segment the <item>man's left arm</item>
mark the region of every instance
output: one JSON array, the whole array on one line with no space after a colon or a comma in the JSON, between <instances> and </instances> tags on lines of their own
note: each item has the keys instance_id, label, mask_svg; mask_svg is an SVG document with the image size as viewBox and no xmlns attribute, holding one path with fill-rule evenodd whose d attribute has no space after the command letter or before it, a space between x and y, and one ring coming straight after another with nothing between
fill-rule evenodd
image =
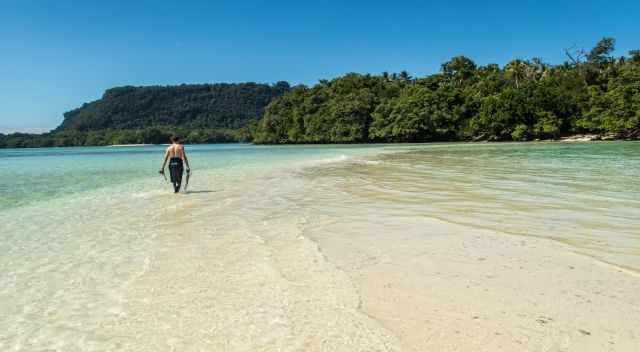
<instances>
[{"instance_id":1,"label":"man's left arm","mask_svg":"<svg viewBox=\"0 0 640 352\"><path fill-rule=\"evenodd\" d=\"M187 168L187 172L190 172L190 167L186 153L186 152L183 147L183 156L185 164Z\"/></svg>"},{"instance_id":2,"label":"man's left arm","mask_svg":"<svg viewBox=\"0 0 640 352\"><path fill-rule=\"evenodd\" d=\"M169 155L169 150L167 149L165 153L164 159L161 167L159 171L160 174L164 174L164 169L166 165Z\"/></svg>"}]
</instances>

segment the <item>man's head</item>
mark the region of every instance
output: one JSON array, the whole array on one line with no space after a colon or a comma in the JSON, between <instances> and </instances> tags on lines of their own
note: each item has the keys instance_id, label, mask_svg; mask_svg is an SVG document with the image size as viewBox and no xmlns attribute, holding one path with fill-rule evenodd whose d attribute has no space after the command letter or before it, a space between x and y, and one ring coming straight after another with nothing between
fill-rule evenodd
<instances>
[{"instance_id":1,"label":"man's head","mask_svg":"<svg viewBox=\"0 0 640 352\"><path fill-rule=\"evenodd\" d=\"M172 137L170 138L172 143L180 143L180 137L176 135L172 135L174 136L170 136Z\"/></svg>"}]
</instances>

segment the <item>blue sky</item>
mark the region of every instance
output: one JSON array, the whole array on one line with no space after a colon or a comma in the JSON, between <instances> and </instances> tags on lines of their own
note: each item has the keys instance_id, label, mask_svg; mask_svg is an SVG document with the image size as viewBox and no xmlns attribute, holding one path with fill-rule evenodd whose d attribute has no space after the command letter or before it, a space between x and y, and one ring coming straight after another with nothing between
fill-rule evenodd
<instances>
[{"instance_id":1,"label":"blue sky","mask_svg":"<svg viewBox=\"0 0 640 352\"><path fill-rule=\"evenodd\" d=\"M453 56L465 54L480 64L494 63L503 64L514 58L542 57L546 62L557 63L564 61L563 49L574 45L588 49L604 35L617 38L617 55L622 55L631 49L640 48L640 1L623 0L615 1L441 1L251 1L63 1L0 0L0 131L37 131L51 129L60 123L64 112L100 97L105 89L113 86L221 82L272 82L286 80L292 83L314 84L319 78L331 78L349 72L373 73L406 71L421 76L438 71L441 63Z\"/></svg>"}]
</instances>

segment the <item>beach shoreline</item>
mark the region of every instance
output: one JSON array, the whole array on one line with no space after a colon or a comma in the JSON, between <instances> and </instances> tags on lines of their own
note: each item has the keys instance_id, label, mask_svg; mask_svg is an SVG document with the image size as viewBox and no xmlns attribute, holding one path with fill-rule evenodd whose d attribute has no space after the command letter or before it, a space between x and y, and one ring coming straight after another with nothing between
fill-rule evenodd
<instances>
[{"instance_id":1,"label":"beach shoreline","mask_svg":"<svg viewBox=\"0 0 640 352\"><path fill-rule=\"evenodd\" d=\"M295 142L269 143L265 142L257 143L239 140L237 141L217 142L217 144L249 144L259 146L301 146L324 145L338 146L343 145L357 145L361 144L368 145L396 146L419 145L429 145L445 143L452 144L474 144L495 143L499 144L520 143L578 143L601 142L627 142L640 140L640 128L613 133L576 133L541 139L540 138L516 140L502 140L481 138L469 139L416 142L393 142L373 141L364 143L360 142L338 143L317 142ZM53 146L19 146L11 147L0 145L0 149L36 149L59 148L103 147L115 148L134 147L167 146L168 143L133 143L129 144L97 144ZM187 145L206 145L211 143L187 143Z\"/></svg>"}]
</instances>

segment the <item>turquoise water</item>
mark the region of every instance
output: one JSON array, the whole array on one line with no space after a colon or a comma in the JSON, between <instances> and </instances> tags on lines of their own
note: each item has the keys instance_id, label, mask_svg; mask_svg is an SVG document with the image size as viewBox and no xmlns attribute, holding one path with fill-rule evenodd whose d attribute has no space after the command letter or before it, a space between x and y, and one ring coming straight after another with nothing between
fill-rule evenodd
<instances>
[{"instance_id":1,"label":"turquoise water","mask_svg":"<svg viewBox=\"0 0 640 352\"><path fill-rule=\"evenodd\" d=\"M150 307L145 302L161 293L174 293L166 287L203 263L193 252L220 238L240 241L241 249L220 256L259 259L244 255L242 247L265 233L263 222L268 220L275 214L287 214L291 203L285 196L300 187L291 173L308 166L342 161L352 156L371 152L372 146L321 147L265 147L245 145L186 146L193 173L189 193L174 195L170 185L158 173L163 155L163 147L30 149L0 151L0 160L6 167L0 168L0 225L0 350L111 351L115 350L148 351L168 350L165 343L167 332L158 330L157 323L174 319L175 311L194 311L188 318L198 318L200 306L193 304L186 308L172 308L164 315L155 317L178 303L168 298L160 307ZM210 281L201 279L184 283L180 287L192 288ZM177 335L198 331L187 326L183 332L174 326L173 333ZM241 310L231 309L220 324L230 320ZM248 295L248 287L235 283L229 290L243 290ZM263 306L270 303L254 300L252 304ZM231 282L239 278L233 275L225 279ZM164 261L177 261L165 268ZM219 306L216 311L219 315L225 310ZM275 230L287 234L279 225ZM199 271L214 275L218 271ZM187 294L176 297L191 299Z\"/></svg>"},{"instance_id":2,"label":"turquoise water","mask_svg":"<svg viewBox=\"0 0 640 352\"><path fill-rule=\"evenodd\" d=\"M320 173L340 170L339 179L328 180L319 186L333 187L344 186L350 196L374 208L384 205L387 212L399 206L408 214L436 217L445 220L513 234L553 238L583 248L590 248L593 255L604 254L612 262L639 269L637 240L640 233L640 183L636 181L640 173L640 143L632 142L565 144L555 143L388 145L309 146L259 146L236 144L187 146L194 172L192 190L208 191L234 183L243 175L251 173L258 177L273 170L320 165ZM157 172L161 163L164 146L142 146L138 147L113 147L10 149L0 150L0 160L5 166L0 171L0 215L21 217L32 210L45 217L57 201L72 210L86 200L98 207L110 200L130 201L132 196L144 199L165 193L170 187ZM323 207L340 207L343 200L329 198L318 202ZM349 159L366 156L373 162L353 164ZM27 207L23 212L15 210Z\"/></svg>"},{"instance_id":3,"label":"turquoise water","mask_svg":"<svg viewBox=\"0 0 640 352\"><path fill-rule=\"evenodd\" d=\"M0 149L0 160L6 167L0 168L0 177L3 181L0 185L0 211L6 209L82 192L139 181L152 180L158 181L162 178L157 172L161 164L164 146L141 146L139 147L95 147L16 149ZM318 158L343 155L350 151L374 148L368 146L355 146L335 147L329 146L289 147L269 147L233 144L205 145L188 146L188 153L193 157L192 165L194 172L230 168L244 168L267 167L279 162L312 160Z\"/></svg>"},{"instance_id":4,"label":"turquoise water","mask_svg":"<svg viewBox=\"0 0 640 352\"><path fill-rule=\"evenodd\" d=\"M273 232L277 243L297 240L314 218L371 219L371 236L386 219L429 217L467 226L469 230L489 229L502 234L548 238L568 244L567 250L640 272L640 142L570 144L550 143L313 146L257 146L237 144L186 146L194 173L188 194L173 195L169 184L157 173L165 149L160 146L0 150L0 224L0 350L155 350L153 341L165 341L161 321L175 319L175 311L183 312L180 321L199 318L198 310L212 306L202 299L183 307L179 302L193 298L186 293L153 307L147 303L186 273L206 274L219 273L202 267L204 256L215 262L220 256L234 263L249 258L247 270L271 275L278 270L255 264L271 254L255 254L242 246L247 243L265 244L265 233ZM215 284L225 288L225 280L234 283L219 294L239 289L238 300L250 294L255 280L238 281L242 270ZM245 319L239 306L216 307L215 312L229 312L218 320ZM251 299L257 310L270 308L273 296ZM197 276L186 278L181 287L196 287L208 281ZM311 251L299 254L302 259L319 254ZM186 324L181 334L197 332ZM229 248L215 244L223 239Z\"/></svg>"},{"instance_id":5,"label":"turquoise water","mask_svg":"<svg viewBox=\"0 0 640 352\"><path fill-rule=\"evenodd\" d=\"M487 229L506 234L550 238L570 245L578 253L585 254L606 262L635 270L640 269L640 142L616 142L612 143L578 143L446 144L412 147L408 150L385 154L364 165L353 167L344 164L316 169L309 173L320 180L317 184L339 189L346 194L349 201L368 205L367 212L408 217L429 217L480 229ZM339 208L344 200L335 202Z\"/></svg>"},{"instance_id":6,"label":"turquoise water","mask_svg":"<svg viewBox=\"0 0 640 352\"><path fill-rule=\"evenodd\" d=\"M632 142L563 144L557 143L469 144L309 146L257 146L236 144L187 146L193 169L192 190L222 186L227 182L233 183L241 175L253 172L258 176L271 170L320 165L320 173L340 170L339 183L325 182L328 187L344 185L351 195L375 206L383 204L391 209L399 205L405 210L466 224L516 234L549 237L580 245L637 255L634 244L624 250L613 243L628 241L635 242L640 231L640 183L636 181L640 173L640 143ZM164 147L159 146L133 147L44 148L38 149L0 149L0 160L5 166L0 171L0 215L26 207L27 211L40 211L43 216L50 211L53 201L61 202L72 208L81 204L81 200L89 199L99 207L101 200L128 199L133 195L163 195L170 187L158 173ZM349 159L366 156L373 162L355 164ZM406 205L417 205L414 210Z\"/></svg>"}]
</instances>

